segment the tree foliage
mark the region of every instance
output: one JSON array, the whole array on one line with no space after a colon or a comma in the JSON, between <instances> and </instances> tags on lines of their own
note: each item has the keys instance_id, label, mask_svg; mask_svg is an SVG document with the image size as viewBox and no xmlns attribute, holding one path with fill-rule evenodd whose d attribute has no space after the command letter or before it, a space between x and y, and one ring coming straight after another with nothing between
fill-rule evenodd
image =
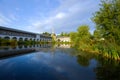
<instances>
[{"instance_id":1,"label":"tree foliage","mask_svg":"<svg viewBox=\"0 0 120 80\"><path fill-rule=\"evenodd\" d=\"M82 25L78 27L77 32L71 32L70 35L71 41L75 43L75 45L79 45L86 44L88 43L90 39L90 35L91 35L89 31L89 26L85 25Z\"/></svg>"},{"instance_id":2,"label":"tree foliage","mask_svg":"<svg viewBox=\"0 0 120 80\"><path fill-rule=\"evenodd\" d=\"M93 18L92 19L96 25L96 30L95 30L93 35L91 36L90 32L89 31L89 26L85 25L83 25L79 27L78 26L77 32L74 32L70 33L71 41L75 42L74 43L74 46L77 46L77 49L79 49L83 51L93 52L94 53L98 53L102 54L103 57L111 58L116 60L120 60L120 46L119 48L120 42L119 44L120 40L120 0L101 0L100 9L95 13Z\"/></svg>"},{"instance_id":3,"label":"tree foliage","mask_svg":"<svg viewBox=\"0 0 120 80\"><path fill-rule=\"evenodd\" d=\"M102 0L101 6L100 10L96 12L93 18L93 20L95 23L97 27L95 28L100 31L101 37L103 37L107 40L111 42L113 42L117 44L120 44L119 42L120 40L120 0Z\"/></svg>"},{"instance_id":4,"label":"tree foliage","mask_svg":"<svg viewBox=\"0 0 120 80\"><path fill-rule=\"evenodd\" d=\"M51 36L51 34L47 32L43 32L42 34L44 35Z\"/></svg>"},{"instance_id":5,"label":"tree foliage","mask_svg":"<svg viewBox=\"0 0 120 80\"><path fill-rule=\"evenodd\" d=\"M62 33L58 36L64 37L68 37L69 35L69 33L64 32L60 32Z\"/></svg>"},{"instance_id":6,"label":"tree foliage","mask_svg":"<svg viewBox=\"0 0 120 80\"><path fill-rule=\"evenodd\" d=\"M79 27L78 27L77 31L77 35L78 35L80 41L88 41L90 38L89 26L87 25L83 25Z\"/></svg>"},{"instance_id":7,"label":"tree foliage","mask_svg":"<svg viewBox=\"0 0 120 80\"><path fill-rule=\"evenodd\" d=\"M97 40L101 38L102 38L100 32L100 30L95 30L93 36L96 41L97 38Z\"/></svg>"},{"instance_id":8,"label":"tree foliage","mask_svg":"<svg viewBox=\"0 0 120 80\"><path fill-rule=\"evenodd\" d=\"M76 41L77 33L75 32L70 32L70 38L72 42L75 42Z\"/></svg>"}]
</instances>

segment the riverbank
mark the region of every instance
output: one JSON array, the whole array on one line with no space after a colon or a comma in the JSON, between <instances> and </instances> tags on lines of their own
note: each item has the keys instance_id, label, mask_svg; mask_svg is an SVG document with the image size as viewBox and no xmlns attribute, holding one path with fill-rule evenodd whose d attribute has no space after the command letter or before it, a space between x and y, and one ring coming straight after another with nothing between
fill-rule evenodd
<instances>
[{"instance_id":1,"label":"riverbank","mask_svg":"<svg viewBox=\"0 0 120 80\"><path fill-rule=\"evenodd\" d=\"M78 45L73 45L73 47L80 51L87 53L94 54L96 54L104 58L112 59L113 60L120 61L120 57L119 52L120 54L119 48L120 50L119 46L115 45L111 43L112 44L108 43L110 44L106 43L105 45L105 42L98 42L95 44L94 44L90 45L92 44L88 45L89 44L85 45L87 44L83 45L85 44L80 45L76 44Z\"/></svg>"}]
</instances>

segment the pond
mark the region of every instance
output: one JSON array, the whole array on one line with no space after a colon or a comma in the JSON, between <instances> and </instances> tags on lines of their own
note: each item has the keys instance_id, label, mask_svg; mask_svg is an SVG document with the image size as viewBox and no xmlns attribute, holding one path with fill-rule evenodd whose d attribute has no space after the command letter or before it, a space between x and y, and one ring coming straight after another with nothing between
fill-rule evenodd
<instances>
[{"instance_id":1,"label":"pond","mask_svg":"<svg viewBox=\"0 0 120 80\"><path fill-rule=\"evenodd\" d=\"M0 47L0 80L120 80L120 62L110 60L102 58L93 54L81 52L73 48L70 48L70 45L57 45L53 46L50 44L43 44L45 45L40 45L24 46L20 46L12 47L8 46ZM2 57L1 55L2 53Z\"/></svg>"}]
</instances>

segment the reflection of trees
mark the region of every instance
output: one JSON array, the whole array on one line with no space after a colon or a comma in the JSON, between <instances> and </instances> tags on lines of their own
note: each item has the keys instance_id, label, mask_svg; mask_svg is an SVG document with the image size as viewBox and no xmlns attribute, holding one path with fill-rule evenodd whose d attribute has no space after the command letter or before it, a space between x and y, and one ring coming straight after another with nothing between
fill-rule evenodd
<instances>
[{"instance_id":1,"label":"reflection of trees","mask_svg":"<svg viewBox=\"0 0 120 80\"><path fill-rule=\"evenodd\" d=\"M73 54L77 56L77 61L80 65L85 66L89 66L89 63L91 59L95 58L95 55L93 54L81 51L78 51L78 50L74 52L75 53Z\"/></svg>"},{"instance_id":2,"label":"reflection of trees","mask_svg":"<svg viewBox=\"0 0 120 80\"><path fill-rule=\"evenodd\" d=\"M93 54L81 51L74 48L73 48L70 53L72 54L70 55L77 56L77 62L82 66L87 66L85 67L89 66L89 63L91 59L95 58L95 55Z\"/></svg>"},{"instance_id":3,"label":"reflection of trees","mask_svg":"<svg viewBox=\"0 0 120 80\"><path fill-rule=\"evenodd\" d=\"M105 59L107 60L102 59L98 61L100 61L100 63L95 70L97 76L97 80L120 80L120 62L109 60Z\"/></svg>"},{"instance_id":4,"label":"reflection of trees","mask_svg":"<svg viewBox=\"0 0 120 80\"><path fill-rule=\"evenodd\" d=\"M83 56L79 55L77 57L77 62L82 66L89 66L89 59Z\"/></svg>"}]
</instances>

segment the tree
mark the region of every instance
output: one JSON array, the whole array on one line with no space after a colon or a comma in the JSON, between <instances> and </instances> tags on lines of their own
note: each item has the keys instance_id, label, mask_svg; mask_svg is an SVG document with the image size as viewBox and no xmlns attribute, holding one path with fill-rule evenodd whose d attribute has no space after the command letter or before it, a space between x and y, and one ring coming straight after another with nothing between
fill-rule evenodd
<instances>
[{"instance_id":1,"label":"tree","mask_svg":"<svg viewBox=\"0 0 120 80\"><path fill-rule=\"evenodd\" d=\"M100 10L96 12L93 18L93 20L95 23L97 27L95 28L100 31L101 37L102 37L111 42L113 42L117 44L120 44L119 41L120 43L120 0L102 0L101 2L101 6Z\"/></svg>"},{"instance_id":2,"label":"tree","mask_svg":"<svg viewBox=\"0 0 120 80\"><path fill-rule=\"evenodd\" d=\"M70 38L72 42L76 42L75 39L76 41L77 33L75 32L70 32Z\"/></svg>"},{"instance_id":3,"label":"tree","mask_svg":"<svg viewBox=\"0 0 120 80\"><path fill-rule=\"evenodd\" d=\"M93 35L94 39L98 39L102 38L99 30L95 30Z\"/></svg>"},{"instance_id":4,"label":"tree","mask_svg":"<svg viewBox=\"0 0 120 80\"><path fill-rule=\"evenodd\" d=\"M60 36L64 36L64 34L65 33L61 32Z\"/></svg>"},{"instance_id":5,"label":"tree","mask_svg":"<svg viewBox=\"0 0 120 80\"><path fill-rule=\"evenodd\" d=\"M77 32L77 37L78 35L77 41L79 41L85 43L89 43L90 35L91 37L89 30L89 26L87 25L80 25L82 26L78 27Z\"/></svg>"},{"instance_id":6,"label":"tree","mask_svg":"<svg viewBox=\"0 0 120 80\"><path fill-rule=\"evenodd\" d=\"M69 35L69 33L63 32L61 32L60 36L64 37L68 37Z\"/></svg>"},{"instance_id":7,"label":"tree","mask_svg":"<svg viewBox=\"0 0 120 80\"><path fill-rule=\"evenodd\" d=\"M74 44L76 46L82 45L83 46L88 46L89 42L90 44L90 39L91 35L89 31L89 26L87 25L82 25L78 27L77 32L71 32L70 35L71 40Z\"/></svg>"},{"instance_id":8,"label":"tree","mask_svg":"<svg viewBox=\"0 0 120 80\"><path fill-rule=\"evenodd\" d=\"M51 36L51 34L47 32L43 32L42 34L49 36Z\"/></svg>"}]
</instances>

